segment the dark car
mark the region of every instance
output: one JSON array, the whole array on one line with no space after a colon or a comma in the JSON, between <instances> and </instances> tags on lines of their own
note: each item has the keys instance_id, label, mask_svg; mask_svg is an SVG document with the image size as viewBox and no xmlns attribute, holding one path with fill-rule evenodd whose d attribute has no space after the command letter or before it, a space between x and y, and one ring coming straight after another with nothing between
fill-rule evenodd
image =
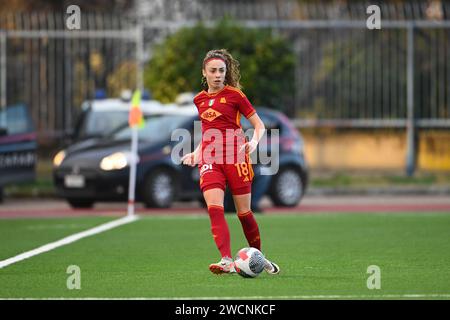
<instances>
[{"instance_id":1,"label":"dark car","mask_svg":"<svg viewBox=\"0 0 450 320\"><path fill-rule=\"evenodd\" d=\"M3 187L9 184L31 181L35 178L36 158L36 151L37 147L36 138L36 134L29 110L25 104L18 104L9 106L0 111L0 202L3 198Z\"/></svg>"},{"instance_id":2,"label":"dark car","mask_svg":"<svg viewBox=\"0 0 450 320\"><path fill-rule=\"evenodd\" d=\"M90 207L97 201L119 201L126 200L128 196L130 150L131 129L127 126L123 126L108 136L100 138L87 139L75 144L57 154L55 158L53 175L56 188L59 195L67 199L72 207ZM175 142L171 142L171 134L174 129L186 127L192 123L192 116L167 114L154 115L145 118L145 127L139 130L139 142L138 147L139 163L137 167L136 186L136 200L144 202L147 207L168 207L178 198L181 190L193 190L193 185L192 179L183 179L187 174L192 175L185 166L174 164L171 158L171 152ZM109 163L109 167L104 164Z\"/></svg>"},{"instance_id":3,"label":"dark car","mask_svg":"<svg viewBox=\"0 0 450 320\"><path fill-rule=\"evenodd\" d=\"M255 177L252 186L252 199L253 211L259 211L258 202L264 195L268 195L275 206L288 207L292 207L298 205L307 188L308 182L308 171L303 152L304 145L301 135L290 122L289 120L283 113L269 109L259 107L257 111L267 130L267 149L263 152L272 156L272 158L278 160L277 166L261 164L261 159L258 159L254 165ZM231 194L227 192L225 198L225 210L229 212L234 211L234 204ZM271 150L271 145L272 133L274 129L278 130L279 140L278 150ZM241 124L244 131L252 127L246 118L241 118ZM260 143L257 149L264 148L264 145ZM275 156L276 151L279 153Z\"/></svg>"},{"instance_id":4,"label":"dark car","mask_svg":"<svg viewBox=\"0 0 450 320\"><path fill-rule=\"evenodd\" d=\"M97 201L122 201L127 199L128 189L131 129L125 125L106 137L89 139L77 143L62 151L55 157L54 180L58 194L66 199L74 207L90 207ZM138 154L140 159L137 167L136 188L136 200L144 202L147 207L156 207L161 208L170 207L174 201L202 200L198 183L199 177L197 167L189 167L173 161L171 156L173 148L180 145L178 141L171 141L171 136L174 129L184 129L194 137L194 121L199 119L196 110L189 110L185 107L179 111L152 115L146 118L145 127L139 130ZM300 136L282 114L262 108L257 111L267 126L280 129L280 155L279 159L280 169L276 175L268 176L257 174L266 167L256 165L253 192L255 204L263 195L268 194L277 205L297 205L307 185L307 173L302 151L302 141ZM191 150L200 142L201 134L188 141ZM242 126L249 126L245 119ZM284 183L290 184L287 191ZM285 192L287 196L279 193Z\"/></svg>"}]
</instances>

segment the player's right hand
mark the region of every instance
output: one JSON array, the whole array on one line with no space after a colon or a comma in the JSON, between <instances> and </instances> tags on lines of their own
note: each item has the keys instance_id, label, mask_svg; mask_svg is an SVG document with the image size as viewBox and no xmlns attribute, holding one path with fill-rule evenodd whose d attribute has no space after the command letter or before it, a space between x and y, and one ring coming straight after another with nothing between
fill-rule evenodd
<instances>
[{"instance_id":1,"label":"player's right hand","mask_svg":"<svg viewBox=\"0 0 450 320\"><path fill-rule=\"evenodd\" d=\"M188 153L181 158L181 162L186 165L188 165L192 167L196 165L195 160L195 154L193 153Z\"/></svg>"}]
</instances>

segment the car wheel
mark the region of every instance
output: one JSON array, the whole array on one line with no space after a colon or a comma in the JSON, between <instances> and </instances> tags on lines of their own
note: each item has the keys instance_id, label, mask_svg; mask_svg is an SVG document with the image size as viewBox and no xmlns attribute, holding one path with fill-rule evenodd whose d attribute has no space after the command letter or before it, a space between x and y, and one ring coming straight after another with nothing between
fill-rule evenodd
<instances>
[{"instance_id":1,"label":"car wheel","mask_svg":"<svg viewBox=\"0 0 450 320\"><path fill-rule=\"evenodd\" d=\"M146 207L151 208L169 208L172 204L176 197L176 183L173 173L166 169L159 169L149 174L144 183L143 194L143 200Z\"/></svg>"},{"instance_id":2,"label":"car wheel","mask_svg":"<svg viewBox=\"0 0 450 320\"><path fill-rule=\"evenodd\" d=\"M92 208L94 204L94 202L93 200L85 199L81 199L69 198L71 199L67 199L67 201L72 208Z\"/></svg>"},{"instance_id":3,"label":"car wheel","mask_svg":"<svg viewBox=\"0 0 450 320\"><path fill-rule=\"evenodd\" d=\"M275 206L292 207L297 206L303 195L303 188L302 177L300 173L296 168L288 167L281 170L273 179L270 190L269 195Z\"/></svg>"}]
</instances>

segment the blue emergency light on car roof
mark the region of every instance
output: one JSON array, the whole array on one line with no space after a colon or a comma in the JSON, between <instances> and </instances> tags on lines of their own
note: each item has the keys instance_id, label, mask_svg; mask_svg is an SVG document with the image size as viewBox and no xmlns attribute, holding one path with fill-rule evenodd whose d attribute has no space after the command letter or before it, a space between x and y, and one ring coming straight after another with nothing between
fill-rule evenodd
<instances>
[{"instance_id":1,"label":"blue emergency light on car roof","mask_svg":"<svg viewBox=\"0 0 450 320\"><path fill-rule=\"evenodd\" d=\"M96 89L94 97L94 99L98 100L102 99L106 99L107 95L106 96L106 91L103 89Z\"/></svg>"},{"instance_id":2,"label":"blue emergency light on car roof","mask_svg":"<svg viewBox=\"0 0 450 320\"><path fill-rule=\"evenodd\" d=\"M95 92L94 96L94 100L99 100L106 99L107 97L106 90L104 89L96 89ZM120 97L122 101L129 101L131 100L132 92L131 90L123 90ZM151 100L152 96L149 90L145 89L142 93L142 100L147 100L145 101Z\"/></svg>"},{"instance_id":3,"label":"blue emergency light on car roof","mask_svg":"<svg viewBox=\"0 0 450 320\"><path fill-rule=\"evenodd\" d=\"M142 100L151 100L152 96L149 90L145 89L144 88L142 95Z\"/></svg>"}]
</instances>

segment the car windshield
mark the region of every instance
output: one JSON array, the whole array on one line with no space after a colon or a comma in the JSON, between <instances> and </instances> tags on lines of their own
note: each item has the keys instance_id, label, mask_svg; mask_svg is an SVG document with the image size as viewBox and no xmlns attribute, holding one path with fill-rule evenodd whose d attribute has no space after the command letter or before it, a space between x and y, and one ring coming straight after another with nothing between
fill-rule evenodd
<instances>
[{"instance_id":1,"label":"car windshield","mask_svg":"<svg viewBox=\"0 0 450 320\"><path fill-rule=\"evenodd\" d=\"M144 127L138 130L139 139L142 140L149 141L170 140L171 135L173 131L178 128L182 128L184 124L188 123L190 117L182 115L153 115L145 118L145 122ZM109 139L116 140L126 140L131 139L131 128L127 126L118 130L111 135Z\"/></svg>"},{"instance_id":2,"label":"car windshield","mask_svg":"<svg viewBox=\"0 0 450 320\"><path fill-rule=\"evenodd\" d=\"M128 119L128 111L100 111L98 112L89 112L88 116L84 126L81 130L80 137L99 136L103 136L122 126L127 123Z\"/></svg>"},{"instance_id":3,"label":"car windshield","mask_svg":"<svg viewBox=\"0 0 450 320\"><path fill-rule=\"evenodd\" d=\"M263 112L258 112L258 114L264 124L267 130L268 129L280 129L280 125L275 116L273 115L267 114ZM241 125L244 131L248 130L253 128L249 121L245 117L241 117Z\"/></svg>"},{"instance_id":4,"label":"car windshield","mask_svg":"<svg viewBox=\"0 0 450 320\"><path fill-rule=\"evenodd\" d=\"M31 132L33 131L33 127L32 123L27 107L23 104L18 104L16 105L8 106L4 109L0 109L0 129L2 129L9 135L19 134Z\"/></svg>"}]
</instances>

